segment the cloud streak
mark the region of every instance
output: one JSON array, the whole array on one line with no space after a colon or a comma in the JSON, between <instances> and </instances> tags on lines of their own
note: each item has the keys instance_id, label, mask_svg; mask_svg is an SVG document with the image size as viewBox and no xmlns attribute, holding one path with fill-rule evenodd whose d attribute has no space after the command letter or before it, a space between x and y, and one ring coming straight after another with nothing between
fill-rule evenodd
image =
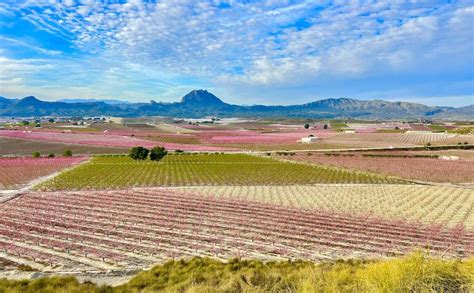
<instances>
[{"instance_id":1,"label":"cloud streak","mask_svg":"<svg viewBox=\"0 0 474 293\"><path fill-rule=\"evenodd\" d=\"M181 85L185 88L198 85L215 88L244 102L249 102L256 96L262 100L270 93L278 104L283 98L274 91L281 90L286 93L292 90L303 99L336 93L332 88L344 83L361 82L351 91L339 91L339 95L347 94L354 96L369 90L372 82L381 80L382 87L375 91L393 91L396 86L410 87L412 96L437 96L432 93L422 93L420 85L430 81L441 86L449 85L443 80L467 84L461 94L468 97L473 94L474 40L474 7L470 1L349 1L220 1L216 0L200 1L185 0L105 2L82 1L25 1L20 4L0 5L0 12L14 23L21 20L30 23L39 31L56 36L70 45L58 48L42 39L44 48L6 34L2 38L45 55L62 55L66 58L81 58L100 63L96 77L107 81L111 68L129 71L127 84L133 89L141 79L158 85L159 93L175 93L169 88ZM147 94L153 92L152 87L138 93ZM78 66L77 70L89 70Z\"/></svg>"}]
</instances>

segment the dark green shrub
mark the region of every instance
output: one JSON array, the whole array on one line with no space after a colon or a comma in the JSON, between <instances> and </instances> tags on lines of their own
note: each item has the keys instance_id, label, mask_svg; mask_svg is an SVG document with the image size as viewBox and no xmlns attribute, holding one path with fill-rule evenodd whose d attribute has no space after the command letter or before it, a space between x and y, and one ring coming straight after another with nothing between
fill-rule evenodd
<instances>
[{"instance_id":1,"label":"dark green shrub","mask_svg":"<svg viewBox=\"0 0 474 293\"><path fill-rule=\"evenodd\" d=\"M41 156L40 152L36 151L32 153L32 157L35 158L39 158Z\"/></svg>"},{"instance_id":2,"label":"dark green shrub","mask_svg":"<svg viewBox=\"0 0 474 293\"><path fill-rule=\"evenodd\" d=\"M129 155L132 159L137 160L144 160L148 157L149 151L149 150L141 146L137 146L130 149Z\"/></svg>"},{"instance_id":3,"label":"dark green shrub","mask_svg":"<svg viewBox=\"0 0 474 293\"><path fill-rule=\"evenodd\" d=\"M167 151L164 147L162 147L156 146L158 147L154 147L150 152L150 160L155 161L159 161L164 157L166 156L168 152Z\"/></svg>"},{"instance_id":4,"label":"dark green shrub","mask_svg":"<svg viewBox=\"0 0 474 293\"><path fill-rule=\"evenodd\" d=\"M72 155L72 151L68 149L64 151L63 156L66 157L71 157Z\"/></svg>"}]
</instances>

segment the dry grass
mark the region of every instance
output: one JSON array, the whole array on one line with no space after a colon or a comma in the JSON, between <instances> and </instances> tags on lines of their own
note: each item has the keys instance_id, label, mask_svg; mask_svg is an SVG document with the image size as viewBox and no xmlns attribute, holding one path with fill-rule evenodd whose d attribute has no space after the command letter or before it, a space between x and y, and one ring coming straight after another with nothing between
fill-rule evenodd
<instances>
[{"instance_id":1,"label":"dry grass","mask_svg":"<svg viewBox=\"0 0 474 293\"><path fill-rule=\"evenodd\" d=\"M304 293L323 292L371 292L375 293L390 292L470 292L474 289L473 284L474 260L464 262L432 260L419 252L408 257L383 261L365 262L352 261L317 264L309 262L278 262L264 263L252 260L240 261L235 259L225 263L209 259L196 258L186 261L171 261L141 273L124 285L116 287L98 287L91 284L80 284L72 277L58 277L19 281L0 280L0 291L11 292L188 292L226 292L230 293L237 292L300 292Z\"/></svg>"}]
</instances>

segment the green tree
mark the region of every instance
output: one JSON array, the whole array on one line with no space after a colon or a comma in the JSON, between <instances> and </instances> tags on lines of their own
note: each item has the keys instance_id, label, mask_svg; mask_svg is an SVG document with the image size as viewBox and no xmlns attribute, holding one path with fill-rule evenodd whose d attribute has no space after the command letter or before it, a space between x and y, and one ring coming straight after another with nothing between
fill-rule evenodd
<instances>
[{"instance_id":1,"label":"green tree","mask_svg":"<svg viewBox=\"0 0 474 293\"><path fill-rule=\"evenodd\" d=\"M164 147L161 147L157 146L152 149L150 153L150 159L153 161L160 161L163 157L167 155L168 152L167 151Z\"/></svg>"},{"instance_id":2,"label":"green tree","mask_svg":"<svg viewBox=\"0 0 474 293\"><path fill-rule=\"evenodd\" d=\"M72 151L68 149L66 149L63 154L64 157L71 157L72 155Z\"/></svg>"},{"instance_id":3,"label":"green tree","mask_svg":"<svg viewBox=\"0 0 474 293\"><path fill-rule=\"evenodd\" d=\"M304 126L305 129L309 129L310 126L307 122Z\"/></svg>"},{"instance_id":4,"label":"green tree","mask_svg":"<svg viewBox=\"0 0 474 293\"><path fill-rule=\"evenodd\" d=\"M48 158L54 158L55 157L54 153L50 153L48 156Z\"/></svg>"},{"instance_id":5,"label":"green tree","mask_svg":"<svg viewBox=\"0 0 474 293\"><path fill-rule=\"evenodd\" d=\"M35 158L39 158L41 156L40 152L36 151L32 153L32 157Z\"/></svg>"},{"instance_id":6,"label":"green tree","mask_svg":"<svg viewBox=\"0 0 474 293\"><path fill-rule=\"evenodd\" d=\"M323 128L326 129L328 129L328 124L324 124Z\"/></svg>"},{"instance_id":7,"label":"green tree","mask_svg":"<svg viewBox=\"0 0 474 293\"><path fill-rule=\"evenodd\" d=\"M144 160L148 157L149 151L149 150L141 146L137 146L139 147L134 147L130 149L129 155L132 159L137 160Z\"/></svg>"}]
</instances>

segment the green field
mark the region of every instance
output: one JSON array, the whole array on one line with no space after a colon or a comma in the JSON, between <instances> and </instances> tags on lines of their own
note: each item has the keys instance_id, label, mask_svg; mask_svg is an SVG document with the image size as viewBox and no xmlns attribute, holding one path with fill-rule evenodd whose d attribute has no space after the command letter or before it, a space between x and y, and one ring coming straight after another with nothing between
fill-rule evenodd
<instances>
[{"instance_id":1,"label":"green field","mask_svg":"<svg viewBox=\"0 0 474 293\"><path fill-rule=\"evenodd\" d=\"M87 189L101 189L155 186L226 185L281 185L329 183L400 183L401 180L374 174L328 167L286 162L268 158L239 154L186 154L182 155L168 155L161 162L145 161L135 161L128 157L95 157L88 163L63 173L36 188L44 190Z\"/></svg>"},{"instance_id":2,"label":"green field","mask_svg":"<svg viewBox=\"0 0 474 293\"><path fill-rule=\"evenodd\" d=\"M428 126L430 128L434 131L439 132L443 132L447 130L443 125L437 124L433 124Z\"/></svg>"},{"instance_id":3,"label":"green field","mask_svg":"<svg viewBox=\"0 0 474 293\"><path fill-rule=\"evenodd\" d=\"M337 130L342 128L346 128L349 126L344 122L331 122L330 125L332 129L336 129Z\"/></svg>"}]
</instances>

